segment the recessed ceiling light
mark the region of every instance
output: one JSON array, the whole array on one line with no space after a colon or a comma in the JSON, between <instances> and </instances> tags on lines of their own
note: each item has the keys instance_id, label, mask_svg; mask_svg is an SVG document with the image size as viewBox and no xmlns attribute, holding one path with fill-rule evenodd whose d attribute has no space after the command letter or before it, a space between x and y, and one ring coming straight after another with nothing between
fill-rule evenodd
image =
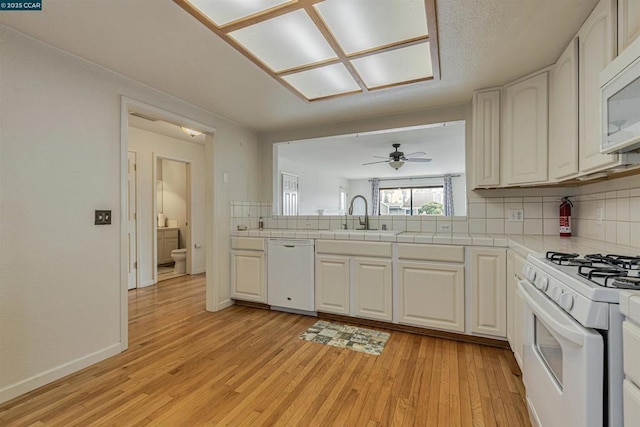
<instances>
[{"instance_id":1,"label":"recessed ceiling light","mask_svg":"<svg viewBox=\"0 0 640 427\"><path fill-rule=\"evenodd\" d=\"M419 83L440 78L439 67L435 0L308 0L173 0L180 6L263 70L300 97L308 101L315 101L334 97L409 84Z\"/></svg>"}]
</instances>

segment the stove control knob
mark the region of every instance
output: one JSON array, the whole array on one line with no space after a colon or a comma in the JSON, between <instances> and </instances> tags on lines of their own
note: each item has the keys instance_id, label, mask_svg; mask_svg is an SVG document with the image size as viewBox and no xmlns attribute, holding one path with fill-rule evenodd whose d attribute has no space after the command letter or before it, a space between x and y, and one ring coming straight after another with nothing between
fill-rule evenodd
<instances>
[{"instance_id":1,"label":"stove control knob","mask_svg":"<svg viewBox=\"0 0 640 427\"><path fill-rule=\"evenodd\" d=\"M561 295L559 303L560 306L567 311L571 310L574 304L574 299L573 295L566 293L565 293Z\"/></svg>"},{"instance_id":2,"label":"stove control knob","mask_svg":"<svg viewBox=\"0 0 640 427\"><path fill-rule=\"evenodd\" d=\"M555 287L551 289L550 294L551 298L557 302L559 302L563 294L563 292L562 288L558 287Z\"/></svg>"},{"instance_id":3,"label":"stove control knob","mask_svg":"<svg viewBox=\"0 0 640 427\"><path fill-rule=\"evenodd\" d=\"M532 282L534 282L536 277L536 272L533 268L529 267L527 271L525 271L525 275L528 280Z\"/></svg>"},{"instance_id":4,"label":"stove control knob","mask_svg":"<svg viewBox=\"0 0 640 427\"><path fill-rule=\"evenodd\" d=\"M535 284L537 288L544 292L547 291L548 287L548 278L540 276L539 275L535 283Z\"/></svg>"}]
</instances>

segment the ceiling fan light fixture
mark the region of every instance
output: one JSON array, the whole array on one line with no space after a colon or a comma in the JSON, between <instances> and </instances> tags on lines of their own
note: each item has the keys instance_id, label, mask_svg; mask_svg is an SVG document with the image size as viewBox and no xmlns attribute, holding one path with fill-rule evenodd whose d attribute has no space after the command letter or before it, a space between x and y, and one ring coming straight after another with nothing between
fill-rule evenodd
<instances>
[{"instance_id":1,"label":"ceiling fan light fixture","mask_svg":"<svg viewBox=\"0 0 640 427\"><path fill-rule=\"evenodd\" d=\"M400 160L393 160L388 163L390 166L396 170L397 170L403 166L404 165L404 161Z\"/></svg>"}]
</instances>

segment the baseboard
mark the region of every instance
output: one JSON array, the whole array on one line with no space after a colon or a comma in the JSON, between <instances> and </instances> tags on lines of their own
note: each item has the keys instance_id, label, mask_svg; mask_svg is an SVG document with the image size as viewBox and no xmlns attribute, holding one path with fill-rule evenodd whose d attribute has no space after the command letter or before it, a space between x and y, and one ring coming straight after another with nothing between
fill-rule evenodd
<instances>
[{"instance_id":1,"label":"baseboard","mask_svg":"<svg viewBox=\"0 0 640 427\"><path fill-rule=\"evenodd\" d=\"M0 390L0 403L3 403L21 395L36 389L42 386L64 377L117 354L121 353L121 343L117 343L96 352L87 355L41 373L6 387Z\"/></svg>"},{"instance_id":2,"label":"baseboard","mask_svg":"<svg viewBox=\"0 0 640 427\"><path fill-rule=\"evenodd\" d=\"M219 303L218 306L218 310L223 310L221 309L227 308L233 305L234 305L234 301L230 299L228 299L224 301Z\"/></svg>"},{"instance_id":3,"label":"baseboard","mask_svg":"<svg viewBox=\"0 0 640 427\"><path fill-rule=\"evenodd\" d=\"M142 288L154 285L156 283L152 280L154 279L151 279L145 282L141 282L138 286L138 288Z\"/></svg>"},{"instance_id":4,"label":"baseboard","mask_svg":"<svg viewBox=\"0 0 640 427\"><path fill-rule=\"evenodd\" d=\"M193 275L205 273L207 268L203 267L202 268L194 269L193 268L191 274Z\"/></svg>"}]
</instances>

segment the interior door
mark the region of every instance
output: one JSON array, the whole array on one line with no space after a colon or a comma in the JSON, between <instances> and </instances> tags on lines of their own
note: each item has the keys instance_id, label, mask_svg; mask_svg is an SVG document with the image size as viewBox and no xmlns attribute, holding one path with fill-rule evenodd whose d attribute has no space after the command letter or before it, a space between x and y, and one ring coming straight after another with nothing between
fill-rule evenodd
<instances>
[{"instance_id":1,"label":"interior door","mask_svg":"<svg viewBox=\"0 0 640 427\"><path fill-rule=\"evenodd\" d=\"M128 248L128 289L133 289L137 287L137 208L137 167L136 165L137 153L129 151L128 154L127 193L127 226Z\"/></svg>"},{"instance_id":2,"label":"interior door","mask_svg":"<svg viewBox=\"0 0 640 427\"><path fill-rule=\"evenodd\" d=\"M282 191L282 215L298 215L298 176L284 172L281 173Z\"/></svg>"}]
</instances>

